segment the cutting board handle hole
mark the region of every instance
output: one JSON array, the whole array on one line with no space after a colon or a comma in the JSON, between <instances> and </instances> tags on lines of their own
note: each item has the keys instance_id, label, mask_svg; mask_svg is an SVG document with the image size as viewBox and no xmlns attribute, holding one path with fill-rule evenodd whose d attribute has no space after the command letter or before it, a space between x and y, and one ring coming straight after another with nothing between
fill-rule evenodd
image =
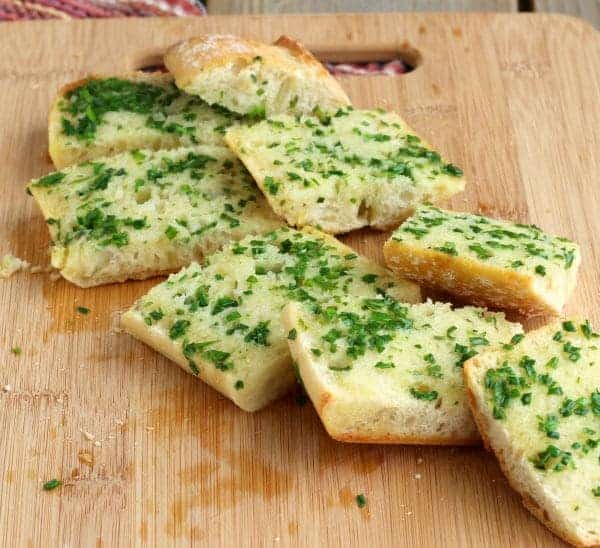
<instances>
[{"instance_id":1,"label":"cutting board handle hole","mask_svg":"<svg viewBox=\"0 0 600 548\"><path fill-rule=\"evenodd\" d=\"M389 50L323 51L313 53L328 69L332 73L336 75L374 75L381 74L394 76L405 74L414 70L422 63L422 55L418 50L405 43L397 49Z\"/></svg>"},{"instance_id":2,"label":"cutting board handle hole","mask_svg":"<svg viewBox=\"0 0 600 548\"><path fill-rule=\"evenodd\" d=\"M353 76L372 75L382 74L395 76L405 74L414 70L422 63L422 54L417 50L406 43L393 50L322 51L313 53L327 68L333 74L339 76L349 75ZM157 53L148 55L134 62L133 70L148 72L167 72L162 62L162 55Z\"/></svg>"},{"instance_id":3,"label":"cutting board handle hole","mask_svg":"<svg viewBox=\"0 0 600 548\"><path fill-rule=\"evenodd\" d=\"M365 61L322 61L325 66L330 73L336 76L359 76L380 75L395 76L405 74L414 71L416 66L409 63L398 57L387 59L376 59ZM167 72L166 67L162 64L149 63L138 67L134 70L151 73L154 72Z\"/></svg>"}]
</instances>

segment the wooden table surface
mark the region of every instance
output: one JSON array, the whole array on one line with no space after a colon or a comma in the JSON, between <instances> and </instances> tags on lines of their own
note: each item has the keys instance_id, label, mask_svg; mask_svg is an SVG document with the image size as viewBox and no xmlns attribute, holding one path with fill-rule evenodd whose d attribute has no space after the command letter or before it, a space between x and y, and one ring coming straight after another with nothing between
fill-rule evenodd
<instances>
[{"instance_id":1,"label":"wooden table surface","mask_svg":"<svg viewBox=\"0 0 600 548\"><path fill-rule=\"evenodd\" d=\"M209 14L243 14L309 13L342 12L436 11L519 12L561 13L583 18L596 27L600 28L600 0L433 0L206 0Z\"/></svg>"},{"instance_id":2,"label":"wooden table surface","mask_svg":"<svg viewBox=\"0 0 600 548\"><path fill-rule=\"evenodd\" d=\"M310 404L299 408L292 395L255 414L247 414L155 352L115 329L119 313L158 281L152 280L82 290L64 281L53 282L47 274L21 274L0 283L0 546L242 546L456 547L559 547L562 543L526 511L501 474L495 459L480 448L388 447L341 444L329 439ZM11 252L37 265L47 264L48 231L32 199L23 192L26 180L52 170L47 153L46 118L50 101L58 87L91 72L115 74L157 63L167 45L200 33L226 32L272 41L284 32L301 40L323 60L419 53L417 70L402 76L342 77L341 82L357 106L394 108L421 134L465 171L469 185L449 206L529 222L580 241L583 257L579 284L567 310L585 315L600 327L599 217L600 129L600 39L590 26L574 19L547 15L422 13L318 16L161 18L11 23L0 28L0 255ZM346 239L360 251L380 260L383 234L362 232ZM44 493L42 483L52 478L62 479L63 488ZM354 498L364 492L368 507L359 510ZM78 305L92 309L88 316L75 313ZM19 356L10 353L13 345L23 348Z\"/></svg>"}]
</instances>

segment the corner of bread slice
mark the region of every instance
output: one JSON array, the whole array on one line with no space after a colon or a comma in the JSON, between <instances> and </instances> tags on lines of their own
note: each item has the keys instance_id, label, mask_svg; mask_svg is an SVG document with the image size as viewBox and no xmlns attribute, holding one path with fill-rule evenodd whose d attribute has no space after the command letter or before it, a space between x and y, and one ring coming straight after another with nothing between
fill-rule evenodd
<instances>
[{"instance_id":1,"label":"corner of bread slice","mask_svg":"<svg viewBox=\"0 0 600 548\"><path fill-rule=\"evenodd\" d=\"M174 341L170 339L168 335L162 327L158 325L148 326L145 322L142 314L138 311L135 306L127 311L121 316L120 325L123 330L145 344L149 346L178 365L185 372L201 378L246 411L255 411L254 407L250 402L235 400L236 396L235 392L222 382L222 378L216 376L212 380L206 377L202 378L199 374L190 369L188 360L186 360L182 353L179 345ZM205 364L201 364L202 371L211 371Z\"/></svg>"},{"instance_id":2,"label":"corner of bread slice","mask_svg":"<svg viewBox=\"0 0 600 548\"><path fill-rule=\"evenodd\" d=\"M396 274L428 287L448 292L471 304L515 311L527 317L544 316L558 316L564 303L557 296L566 294L568 289L558 287L554 284L550 290L545 278L537 280L525 274L492 265L482 264L467 257L455 257L439 251L413 246L405 242L397 241L392 237L385 242L383 249L385 264Z\"/></svg>"},{"instance_id":3,"label":"corner of bread slice","mask_svg":"<svg viewBox=\"0 0 600 548\"><path fill-rule=\"evenodd\" d=\"M84 162L98 157L112 155L127 149L127 146L116 146L113 151L107 144L102 146L95 142L79 142L74 138L65 135L63 128L63 113L61 106L71 91L83 86L92 80L99 79L116 78L135 82L139 82L163 86L174 80L172 76L163 72L152 72L133 71L116 75L91 74L83 78L67 83L58 90L52 102L48 117L48 148L50 157L55 167L60 170L68 166ZM151 143L150 139L142 144L144 148L158 148L157 143ZM163 148L174 148L167 146Z\"/></svg>"},{"instance_id":4,"label":"corner of bread slice","mask_svg":"<svg viewBox=\"0 0 600 548\"><path fill-rule=\"evenodd\" d=\"M352 104L350 100L340 84L327 70L319 60L302 44L298 41L286 35L281 35L274 43L273 45L287 50L304 65L309 66L313 66L323 79L321 83L328 90L332 97L338 104L338 106L348 105Z\"/></svg>"},{"instance_id":5,"label":"corner of bread slice","mask_svg":"<svg viewBox=\"0 0 600 548\"><path fill-rule=\"evenodd\" d=\"M337 249L342 254L354 254L358 255L358 260L362 261L368 268L381 277L388 279L393 279L393 282L389 282L386 292L394 298L402 302L414 304L422 302L423 298L420 286L410 280L397 276L391 271L377 262L358 253L352 248L343 243L334 236L310 226L302 227L302 233L321 238Z\"/></svg>"},{"instance_id":6,"label":"corner of bread slice","mask_svg":"<svg viewBox=\"0 0 600 548\"><path fill-rule=\"evenodd\" d=\"M309 226L317 226L321 233L340 234L365 227L369 220L357 214L358 208L352 209L343 204L325 204L317 210L307 207L303 197L294 191L282 193L272 194L266 183L267 179L266 160L259 154L254 154L244 148L244 135L249 128L240 127L228 129L224 138L225 142L250 173L276 215L287 222L291 226L302 228Z\"/></svg>"},{"instance_id":7,"label":"corner of bread slice","mask_svg":"<svg viewBox=\"0 0 600 548\"><path fill-rule=\"evenodd\" d=\"M468 360L464 365L464 375L467 400L486 450L494 454L512 489L519 493L523 505L541 522L556 535L572 545L582 547L600 547L600 531L595 531L590 534L584 531L577 533L565 523L558 523L553 520L546 509L541 506L529 493L532 487L530 481L522 472L518 464L524 457L520 454L514 452L511 446L508 432L499 426L486 411L485 396L481 388L485 372L496 363L499 352L489 351ZM553 506L553 499L549 497L544 501L547 506Z\"/></svg>"},{"instance_id":8,"label":"corner of bread slice","mask_svg":"<svg viewBox=\"0 0 600 548\"><path fill-rule=\"evenodd\" d=\"M292 356L298 367L299 376L329 435L338 441L354 443L460 445L475 445L481 443L477 433L469 423L470 417L451 425L450 419L445 426L445 432L427 431L427 424L434 424L438 418L435 410L425 409L417 403L409 402L405 405L389 404L376 397L363 398L347 392L329 376L322 373L322 365L310 350L315 343L307 329L298 303L289 303L283 312L283 325L293 336L288 335L288 343ZM448 434L455 431L455 437Z\"/></svg>"},{"instance_id":9,"label":"corner of bread slice","mask_svg":"<svg viewBox=\"0 0 600 548\"><path fill-rule=\"evenodd\" d=\"M487 417L480 412L480 406L484 404L484 396L481 387L481 381L485 368L485 363L491 364L497 354L491 351L472 357L463 364L463 374L465 385L466 398L470 409L486 450L492 451L488 436L488 424Z\"/></svg>"},{"instance_id":10,"label":"corner of bread slice","mask_svg":"<svg viewBox=\"0 0 600 548\"><path fill-rule=\"evenodd\" d=\"M298 41L286 35L281 35L273 44L274 45L286 49L293 55L306 63L313 63L323 69L325 69L320 62L315 58L313 54Z\"/></svg>"},{"instance_id":11,"label":"corner of bread slice","mask_svg":"<svg viewBox=\"0 0 600 548\"><path fill-rule=\"evenodd\" d=\"M487 400L491 396L486 395L488 370L513 366L519 355L527 357L538 370L542 370L543 353L547 351L552 355L551 345L556 344L560 347L565 339L555 339L557 333L577 334L570 326L565 332L564 326L568 324L577 325L575 321L550 324L527 334L523 340L526 345L514 354L509 350L489 350L466 361L463 369L468 403L486 448L494 453L512 488L519 493L526 508L559 537L576 546L600 546L600 522L597 518L589 519L599 513L593 509L580 507L580 500L592 485L600 487L600 473L586 475L586 486L576 474L588 474L597 467L597 462L578 461L579 458L587 458L587 451L578 454L578 444L571 445L572 437L578 433L568 424L570 414L566 411L552 415L559 421L556 427L558 431L537 442L532 439L535 435L526 435L523 430L528 424L538 422L538 429L543 431L540 425L543 418L537 411L526 411L540 398L545 398L547 404L538 408L551 417L552 411L569 402L576 403L569 396L579 385L579 381L570 382L571 373L562 375L559 368L567 366L570 370L578 365L568 360L553 367L551 374L558 384L569 383L563 396L561 386L560 398L552 394L544 384L538 392L534 381L523 390L529 391L530 403L515 411L517 424L507 423L509 419L496 417ZM567 465L558 471L552 468L553 464L546 468L538 470L532 462L532 454L544 447L557 449L566 446L569 450L568 456L575 458L576 463L571 471ZM560 477L568 471L572 474L564 482ZM583 353L582 344L574 349ZM515 399L515 406L520 405Z\"/></svg>"},{"instance_id":12,"label":"corner of bread slice","mask_svg":"<svg viewBox=\"0 0 600 548\"><path fill-rule=\"evenodd\" d=\"M294 382L294 375L288 352L282 353L271 361L268 367L253 368L244 379L244 389L239 391L236 387L236 380L230 375L226 375L212 364L201 358L196 360L197 364L192 368L189 361L184 355L181 349L181 345L171 339L165 329L159 325L147 325L142 314L135 305L121 316L120 324L123 330L177 364L182 370L198 378L223 395L243 410L247 412L254 412L262 409L287 393Z\"/></svg>"},{"instance_id":13,"label":"corner of bread slice","mask_svg":"<svg viewBox=\"0 0 600 548\"><path fill-rule=\"evenodd\" d=\"M328 386L318 374L312 363L309 353L304 351L306 335L302 333L300 325L304 321L301 317L298 303L291 302L282 310L282 321L285 331L289 333L287 340L292 357L297 366L298 379L304 387L322 421L325 428L330 436L335 439L341 434L336 427L332 427L331 421L327 420L336 404L336 398L332 387ZM290 333L296 333L295 339Z\"/></svg>"}]
</instances>

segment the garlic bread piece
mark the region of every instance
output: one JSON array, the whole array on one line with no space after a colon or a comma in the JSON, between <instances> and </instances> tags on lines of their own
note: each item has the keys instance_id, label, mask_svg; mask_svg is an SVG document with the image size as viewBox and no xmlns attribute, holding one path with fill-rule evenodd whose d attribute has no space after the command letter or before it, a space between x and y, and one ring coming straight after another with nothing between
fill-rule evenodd
<instances>
[{"instance_id":1,"label":"garlic bread piece","mask_svg":"<svg viewBox=\"0 0 600 548\"><path fill-rule=\"evenodd\" d=\"M154 288L122 316L122 325L125 330L174 361L186 371L202 379L247 412L260 409L289 390L296 381L286 340L290 336L281 324L281 311L289 301L304 301L317 309L323 300L351 295L374 298L379 294L391 295L406 302L420 302L419 287L409 282L392 279L388 271L370 260L360 256L333 238L314 230L300 232L287 228L282 228L261 237L250 236L208 257L205 266L193 264Z\"/></svg>"},{"instance_id":2,"label":"garlic bread piece","mask_svg":"<svg viewBox=\"0 0 600 548\"><path fill-rule=\"evenodd\" d=\"M486 444L495 454L512 487L519 492L526 507L547 526L566 541L578 546L600 546L600 338L588 321L573 319L554 323L532 332L502 349L482 353L465 363L464 371L469 401L479 429Z\"/></svg>"},{"instance_id":3,"label":"garlic bread piece","mask_svg":"<svg viewBox=\"0 0 600 548\"><path fill-rule=\"evenodd\" d=\"M487 312L483 309L468 307L453 310L449 304L428 302L414 305L405 305L389 297L381 296L371 298L348 296L315 309L300 303L290 303L284 313L284 326L293 335L288 341L293 358L298 364L301 379L328 433L336 440L363 443L386 443L456 445L477 444L480 439L466 400L462 368L464 361L486 348L510 339L521 332L521 325L506 321L503 314Z\"/></svg>"},{"instance_id":4,"label":"garlic bread piece","mask_svg":"<svg viewBox=\"0 0 600 548\"><path fill-rule=\"evenodd\" d=\"M406 217L419 202L443 200L464 189L465 182L459 169L445 161L416 136L397 114L376 110L356 110L346 107L331 115L318 111L317 116L277 116L249 127L239 127L228 130L225 140L250 171L276 213L293 226L313 225L329 233L341 233L366 226L383 229L395 226Z\"/></svg>"},{"instance_id":5,"label":"garlic bread piece","mask_svg":"<svg viewBox=\"0 0 600 548\"><path fill-rule=\"evenodd\" d=\"M447 211L423 204L394 233L384 246L386 265L401 276L421 284L440 289L467 299L470 303L515 310L526 315L559 314L576 284L577 273L581 260L579 246L568 239L547 234L535 226L494 219L473 214Z\"/></svg>"},{"instance_id":6,"label":"garlic bread piece","mask_svg":"<svg viewBox=\"0 0 600 548\"><path fill-rule=\"evenodd\" d=\"M248 234L268 232L281 225L244 168L226 147L203 146L158 152L138 150L67 168L32 181L27 188L38 204L48 225L52 242L51 263L68 280L82 287L86 287L132 279L140 279L175 271L232 240L239 239Z\"/></svg>"},{"instance_id":7,"label":"garlic bread piece","mask_svg":"<svg viewBox=\"0 0 600 548\"><path fill-rule=\"evenodd\" d=\"M52 105L49 117L49 152L55 166L59 169L70 165L135 149L165 149L204 144L223 145L223 136L225 129L238 122L239 117L225 110L211 107L196 96L187 95L175 86L171 75L162 73L148 73L138 72L120 76L108 77L92 76L66 85L58 93Z\"/></svg>"},{"instance_id":8,"label":"garlic bread piece","mask_svg":"<svg viewBox=\"0 0 600 548\"><path fill-rule=\"evenodd\" d=\"M291 38L282 35L273 45L229 35L204 35L181 42L168 50L164 57L164 63L175 78L177 86L188 93L199 96L208 103L222 106L232 111L258 119L280 113L310 113L317 106L327 110L350 104L348 97L338 82L308 50Z\"/></svg>"}]
</instances>

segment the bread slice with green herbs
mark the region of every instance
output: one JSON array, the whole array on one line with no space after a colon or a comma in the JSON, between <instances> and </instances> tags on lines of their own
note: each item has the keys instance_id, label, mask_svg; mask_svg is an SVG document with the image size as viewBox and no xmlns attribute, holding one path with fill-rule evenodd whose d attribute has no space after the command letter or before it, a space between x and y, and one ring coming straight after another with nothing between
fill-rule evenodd
<instances>
[{"instance_id":1,"label":"bread slice with green herbs","mask_svg":"<svg viewBox=\"0 0 600 548\"><path fill-rule=\"evenodd\" d=\"M164 56L165 65L174 76L178 87L190 94L197 95L210 104L216 104L235 112L259 119L279 113L301 114L312 112L317 106L328 111L351 103L338 82L309 51L292 39L283 35L272 45L228 35L204 35L184 41L170 48Z\"/></svg>"},{"instance_id":2,"label":"bread slice with green herbs","mask_svg":"<svg viewBox=\"0 0 600 548\"><path fill-rule=\"evenodd\" d=\"M420 289L412 283L393 279L387 270L356 253L333 238L314 230L300 232L287 228L282 228L262 237L248 237L207 258L205 266L193 264L154 288L137 302L122 318L122 325L125 330L174 361L186 371L200 378L248 412L260 409L289 390L296 381L286 338L291 337L281 324L281 311L289 301L302 301L317 309L324 299L338 299L350 294L374 299L379 294L391 295L406 302L420 302Z\"/></svg>"},{"instance_id":3,"label":"bread slice with green herbs","mask_svg":"<svg viewBox=\"0 0 600 548\"><path fill-rule=\"evenodd\" d=\"M383 247L387 265L401 276L425 285L460 296L471 303L515 310L527 315L559 314L576 284L577 273L581 260L579 246L568 239L547 234L535 226L493 219L474 214L446 211L422 204L393 234Z\"/></svg>"},{"instance_id":4,"label":"bread slice with green herbs","mask_svg":"<svg viewBox=\"0 0 600 548\"><path fill-rule=\"evenodd\" d=\"M175 271L232 240L240 239L248 234L268 232L281 225L242 165L226 147L201 146L167 151L134 151L67 168L32 181L27 188L38 204L48 225L52 242L51 263L66 279L82 287L134 279L140 279Z\"/></svg>"},{"instance_id":5,"label":"bread slice with green herbs","mask_svg":"<svg viewBox=\"0 0 600 548\"><path fill-rule=\"evenodd\" d=\"M313 225L329 233L341 233L367 226L384 229L395 226L408 215L419 202L443 200L462 190L465 184L461 170L445 161L414 134L397 114L376 110L356 110L347 106L330 115L319 112L314 116L277 116L248 127L229 128L225 140L250 171L276 213L293 226Z\"/></svg>"},{"instance_id":6,"label":"bread slice with green herbs","mask_svg":"<svg viewBox=\"0 0 600 548\"><path fill-rule=\"evenodd\" d=\"M174 84L170 74L137 72L121 76L109 77L92 76L66 85L59 92L52 105L49 117L49 152L54 164L58 169L100 157L110 156L133 149L165 149L202 144L211 144L223 145L223 136L225 129L237 123L239 117L223 109L211 107L197 97L182 92Z\"/></svg>"},{"instance_id":7,"label":"bread slice with green herbs","mask_svg":"<svg viewBox=\"0 0 600 548\"><path fill-rule=\"evenodd\" d=\"M386 296L369 297L349 295L316 308L300 303L290 303L284 313L284 324L289 333L288 340L292 355L298 366L301 379L328 433L335 439L348 442L453 445L477 444L480 439L466 401L462 369L464 361L486 348L511 339L521 333L521 325L506 321L502 313L490 313L483 309L468 307L453 310L449 304L428 302L415 305L406 305Z\"/></svg>"},{"instance_id":8,"label":"bread slice with green herbs","mask_svg":"<svg viewBox=\"0 0 600 548\"><path fill-rule=\"evenodd\" d=\"M533 514L567 542L580 546L600 546L600 336L594 332L589 322L573 319L552 324L532 332L502 349L486 352L474 357L465 364L464 371L469 400L477 425L487 445L495 454L512 487L520 493L526 506Z\"/></svg>"}]
</instances>

